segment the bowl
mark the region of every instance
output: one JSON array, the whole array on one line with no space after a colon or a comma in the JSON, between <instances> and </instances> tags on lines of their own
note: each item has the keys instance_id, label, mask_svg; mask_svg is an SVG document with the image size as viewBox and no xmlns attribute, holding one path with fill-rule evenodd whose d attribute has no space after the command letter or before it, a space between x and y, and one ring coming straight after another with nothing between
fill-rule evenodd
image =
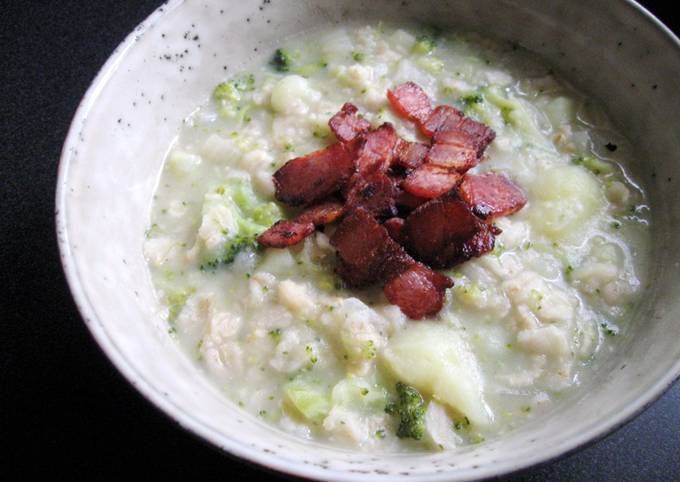
<instances>
[{"instance_id":1,"label":"bowl","mask_svg":"<svg viewBox=\"0 0 680 482\"><path fill-rule=\"evenodd\" d=\"M250 2L224 1L187 2L174 0L160 7L117 48L91 85L76 114L63 149L56 196L58 238L65 272L83 319L106 355L139 391L182 426L230 454L287 474L326 480L460 480L495 476L549 460L597 439L631 418L658 397L680 375L680 254L680 177L677 173L680 153L680 96L676 87L680 72L680 42L666 28L635 2L619 0L592 5L588 0L524 1L509 0L305 1ZM653 211L652 236L653 252L649 280L629 331L593 377L560 402L552 412L494 440L448 453L379 455L343 450L302 440L271 427L240 410L208 381L168 334L143 258L142 249L153 194L166 152L182 121L193 108L206 100L214 84L231 73L270 54L279 39L305 29L346 22L380 20L403 22L407 20L489 33L520 44L542 56L582 90L606 104L608 113L637 147L636 161L628 167L646 188Z\"/></svg>"}]
</instances>

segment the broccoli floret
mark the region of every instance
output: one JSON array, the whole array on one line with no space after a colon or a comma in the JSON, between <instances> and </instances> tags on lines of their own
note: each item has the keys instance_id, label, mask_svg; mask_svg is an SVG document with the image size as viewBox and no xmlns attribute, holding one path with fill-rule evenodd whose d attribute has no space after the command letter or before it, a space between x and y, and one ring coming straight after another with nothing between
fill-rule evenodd
<instances>
[{"instance_id":1,"label":"broccoli floret","mask_svg":"<svg viewBox=\"0 0 680 482\"><path fill-rule=\"evenodd\" d=\"M255 238L283 216L279 208L274 202L263 202L256 196L249 181L245 179L232 179L214 191L206 194L203 206L201 224L198 237L201 251L200 270L212 270L223 264L230 264L239 252L246 250L253 250L259 247Z\"/></svg>"},{"instance_id":2,"label":"broccoli floret","mask_svg":"<svg viewBox=\"0 0 680 482\"><path fill-rule=\"evenodd\" d=\"M232 118L240 114L245 117L247 108L242 101L242 93L245 92L253 91L255 87L255 78L253 74L249 74L234 78L231 80L218 84L213 91L213 100L217 103L219 113L225 117Z\"/></svg>"},{"instance_id":3,"label":"broccoli floret","mask_svg":"<svg viewBox=\"0 0 680 482\"><path fill-rule=\"evenodd\" d=\"M219 265L232 263L239 252L250 249L251 250L255 250L258 246L254 236L238 236L230 242L226 244L223 252L220 256L214 257L203 262L200 266L200 270L207 271L216 269Z\"/></svg>"},{"instance_id":4,"label":"broccoli floret","mask_svg":"<svg viewBox=\"0 0 680 482\"><path fill-rule=\"evenodd\" d=\"M460 97L460 102L465 106L471 106L475 104L478 104L483 102L483 98L481 94L477 93L473 94L471 94L465 95Z\"/></svg>"},{"instance_id":5,"label":"broccoli floret","mask_svg":"<svg viewBox=\"0 0 680 482\"><path fill-rule=\"evenodd\" d=\"M356 62L361 63L365 58L365 54L361 52L352 52L352 57Z\"/></svg>"},{"instance_id":6,"label":"broccoli floret","mask_svg":"<svg viewBox=\"0 0 680 482\"><path fill-rule=\"evenodd\" d=\"M430 52L434 49L436 45L436 41L434 37L430 35L426 34L422 34L416 38L416 42L413 47L413 52L420 54L426 54Z\"/></svg>"},{"instance_id":7,"label":"broccoli floret","mask_svg":"<svg viewBox=\"0 0 680 482\"><path fill-rule=\"evenodd\" d=\"M169 307L168 316L168 321L174 329L174 322L184 307L188 298L197 291L195 288L190 288L186 290L171 292L166 295L166 302Z\"/></svg>"},{"instance_id":8,"label":"broccoli floret","mask_svg":"<svg viewBox=\"0 0 680 482\"><path fill-rule=\"evenodd\" d=\"M398 438L412 438L419 441L423 436L425 429L425 403L420 393L414 388L401 382L396 383L397 401L388 405L384 410L389 414L399 416L400 421L397 431Z\"/></svg>"},{"instance_id":9,"label":"broccoli floret","mask_svg":"<svg viewBox=\"0 0 680 482\"><path fill-rule=\"evenodd\" d=\"M286 72L290 71L293 63L291 54L287 50L279 48L275 51L271 60L270 59L270 64L276 71L281 72Z\"/></svg>"},{"instance_id":10,"label":"broccoli floret","mask_svg":"<svg viewBox=\"0 0 680 482\"><path fill-rule=\"evenodd\" d=\"M234 82L230 81L231 82L223 82L217 85L213 92L213 98L218 101L238 102L241 97L240 93Z\"/></svg>"}]
</instances>

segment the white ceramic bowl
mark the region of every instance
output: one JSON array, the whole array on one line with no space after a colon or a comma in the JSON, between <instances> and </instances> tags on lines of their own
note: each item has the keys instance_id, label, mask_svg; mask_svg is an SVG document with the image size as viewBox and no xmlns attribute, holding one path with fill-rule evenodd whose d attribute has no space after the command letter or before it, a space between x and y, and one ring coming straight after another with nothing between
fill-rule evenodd
<instances>
[{"instance_id":1,"label":"white ceramic bowl","mask_svg":"<svg viewBox=\"0 0 680 482\"><path fill-rule=\"evenodd\" d=\"M626 0L593 3L587 0L456 0L359 1L339 0L255 2L173 0L156 11L121 44L99 73L77 111L62 153L57 194L57 229L64 267L74 296L85 321L102 349L129 381L151 401L187 429L232 454L282 472L326 480L458 480L493 476L545 461L602 436L644 408L680 375L680 261L680 177L678 173L680 110L680 48L677 38L639 6ZM143 235L148 222L151 199L164 155L183 118L197 105L206 100L213 85L233 71L270 54L278 39L308 28L323 28L324 24L373 20L414 20L450 28L470 28L515 41L542 55L581 88L605 102L610 114L638 147L638 163L629 167L646 185L654 211L652 232L655 256L644 301L637 311L632 329L590 384L580 387L549 414L495 440L454 452L377 456L312 444L276 430L241 411L206 380L167 334L142 255Z\"/></svg>"}]
</instances>

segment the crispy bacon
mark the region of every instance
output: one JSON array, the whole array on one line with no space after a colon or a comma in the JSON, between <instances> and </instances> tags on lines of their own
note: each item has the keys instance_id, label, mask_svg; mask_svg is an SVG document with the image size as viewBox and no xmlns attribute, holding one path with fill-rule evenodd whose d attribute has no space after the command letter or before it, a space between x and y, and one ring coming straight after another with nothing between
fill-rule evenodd
<instances>
[{"instance_id":1,"label":"crispy bacon","mask_svg":"<svg viewBox=\"0 0 680 482\"><path fill-rule=\"evenodd\" d=\"M408 316L415 319L433 316L440 310L443 304L445 290L453 285L450 279L418 263L405 252L402 247L389 237L386 227L382 226L363 209L357 209L345 217L332 237L331 242L338 250L338 262L336 271L349 286L360 287L379 280L386 281L384 292L390 302L397 305Z\"/></svg>"},{"instance_id":2,"label":"crispy bacon","mask_svg":"<svg viewBox=\"0 0 680 482\"><path fill-rule=\"evenodd\" d=\"M345 211L345 207L341 202L333 200L334 201L327 201L308 208L297 216L296 216L295 220L302 223L311 222L316 226L326 225L332 223L342 216Z\"/></svg>"},{"instance_id":3,"label":"crispy bacon","mask_svg":"<svg viewBox=\"0 0 680 482\"><path fill-rule=\"evenodd\" d=\"M428 199L414 195L408 192L400 189L395 198L395 201L398 208L403 211L409 212L428 201Z\"/></svg>"},{"instance_id":4,"label":"crispy bacon","mask_svg":"<svg viewBox=\"0 0 680 482\"><path fill-rule=\"evenodd\" d=\"M445 126L449 128L455 127L464 117L462 112L450 105L440 105L435 108L424 122L421 123L420 128L421 132L426 136L431 138L434 136L435 132Z\"/></svg>"},{"instance_id":5,"label":"crispy bacon","mask_svg":"<svg viewBox=\"0 0 680 482\"><path fill-rule=\"evenodd\" d=\"M459 256L455 263L457 263L465 261L473 257L478 257L494 250L495 242L495 236L501 233L502 231L494 225L483 223L480 226L480 230L473 236L462 244Z\"/></svg>"},{"instance_id":6,"label":"crispy bacon","mask_svg":"<svg viewBox=\"0 0 680 482\"><path fill-rule=\"evenodd\" d=\"M389 254L385 257L380 270L380 279L384 282L388 282L392 279L411 267L417 263L399 244L391 240Z\"/></svg>"},{"instance_id":7,"label":"crispy bacon","mask_svg":"<svg viewBox=\"0 0 680 482\"><path fill-rule=\"evenodd\" d=\"M428 145L417 142L411 142L400 139L395 149L395 154L394 163L405 169L412 170L417 168L424 162L430 148Z\"/></svg>"},{"instance_id":8,"label":"crispy bacon","mask_svg":"<svg viewBox=\"0 0 680 482\"><path fill-rule=\"evenodd\" d=\"M296 158L289 161L274 174L275 196L280 201L293 206L306 205L321 200L338 191L349 178L354 170L354 160L350 152L341 143L336 143L305 156Z\"/></svg>"},{"instance_id":9,"label":"crispy bacon","mask_svg":"<svg viewBox=\"0 0 680 482\"><path fill-rule=\"evenodd\" d=\"M462 175L454 169L440 166L434 164L426 163L410 173L402 183L401 187L407 192L413 195L421 198L432 199L450 191L456 187L462 179Z\"/></svg>"},{"instance_id":10,"label":"crispy bacon","mask_svg":"<svg viewBox=\"0 0 680 482\"><path fill-rule=\"evenodd\" d=\"M459 195L468 205L476 215L483 219L491 219L512 214L521 209L528 202L525 193L504 175L491 173L480 175L466 175L458 189Z\"/></svg>"},{"instance_id":11,"label":"crispy bacon","mask_svg":"<svg viewBox=\"0 0 680 482\"><path fill-rule=\"evenodd\" d=\"M526 195L505 177L494 174L465 176L466 171L476 166L495 134L489 127L465 116L454 107L442 105L433 109L427 94L416 84L407 82L388 92L389 101L399 115L416 122L423 134L431 138L431 144L407 141L399 137L391 124L386 123L373 131L354 105L347 103L328 122L339 142L305 156L291 160L274 174L277 199L290 205L310 206L295 218L277 223L257 238L265 246L284 247L299 243L317 227L343 219L329 240L337 250L336 273L351 287L363 287L375 282L383 282L385 296L408 316L417 319L434 316L443 306L445 290L454 285L450 279L426 266L447 267L493 250L498 228L484 221L515 212L526 204ZM332 198L337 192L343 202Z\"/></svg>"},{"instance_id":12,"label":"crispy bacon","mask_svg":"<svg viewBox=\"0 0 680 482\"><path fill-rule=\"evenodd\" d=\"M426 121L432 110L431 102L428 95L423 91L421 87L412 82L406 82L387 92L388 100L399 115L420 124Z\"/></svg>"},{"instance_id":13,"label":"crispy bacon","mask_svg":"<svg viewBox=\"0 0 680 482\"><path fill-rule=\"evenodd\" d=\"M419 319L435 316L443 306L445 290L453 286L453 282L449 278L426 267L419 263L414 264L387 282L384 287L384 293L389 302L398 306L404 314L413 319Z\"/></svg>"},{"instance_id":14,"label":"crispy bacon","mask_svg":"<svg viewBox=\"0 0 680 482\"><path fill-rule=\"evenodd\" d=\"M439 166L453 169L461 173L465 173L468 170L477 165L477 155L476 150L455 144L435 143L429 151L426 158L427 163Z\"/></svg>"},{"instance_id":15,"label":"crispy bacon","mask_svg":"<svg viewBox=\"0 0 680 482\"><path fill-rule=\"evenodd\" d=\"M344 143L348 143L352 141L359 135L367 131L370 127L370 123L363 118L357 115L358 108L350 103L345 103L339 112L334 115L329 121L329 126L339 141Z\"/></svg>"},{"instance_id":16,"label":"crispy bacon","mask_svg":"<svg viewBox=\"0 0 680 482\"><path fill-rule=\"evenodd\" d=\"M407 250L418 259L433 267L442 268L451 266L467 255L463 251L465 243L476 235L482 228L483 223L470 210L466 204L452 195L447 195L430 201L416 209L406 218L403 233Z\"/></svg>"},{"instance_id":17,"label":"crispy bacon","mask_svg":"<svg viewBox=\"0 0 680 482\"><path fill-rule=\"evenodd\" d=\"M358 156L356 160L356 171L360 174L365 175L374 171L386 172L390 165L394 157L395 147L399 138L393 126L389 123L385 123L374 130L362 135L362 141L358 149Z\"/></svg>"},{"instance_id":18,"label":"crispy bacon","mask_svg":"<svg viewBox=\"0 0 680 482\"><path fill-rule=\"evenodd\" d=\"M362 176L360 173L356 173L351 179L349 183L349 188L346 197L346 205L349 210L355 209L360 207L366 209L368 212L377 217L388 217L396 214L395 196L398 193L395 180L379 170Z\"/></svg>"},{"instance_id":19,"label":"crispy bacon","mask_svg":"<svg viewBox=\"0 0 680 482\"><path fill-rule=\"evenodd\" d=\"M308 236L314 232L315 226L313 222L300 222L296 220L280 220L264 232L257 237L257 241L264 246L276 248L283 248L297 244L304 240Z\"/></svg>"},{"instance_id":20,"label":"crispy bacon","mask_svg":"<svg viewBox=\"0 0 680 482\"><path fill-rule=\"evenodd\" d=\"M464 116L461 112L451 106L446 105L442 105L435 108L425 123L421 124L421 130L426 136L431 137L435 144L443 143L448 144L454 144L474 149L478 157L481 157L485 149L495 138L495 131L486 125Z\"/></svg>"},{"instance_id":21,"label":"crispy bacon","mask_svg":"<svg viewBox=\"0 0 680 482\"><path fill-rule=\"evenodd\" d=\"M402 232L404 224L404 219L399 217L392 217L384 222L383 225L386 229L391 238L400 244L403 244L403 237Z\"/></svg>"},{"instance_id":22,"label":"crispy bacon","mask_svg":"<svg viewBox=\"0 0 680 482\"><path fill-rule=\"evenodd\" d=\"M464 132L472 137L474 148L476 149L478 157L481 157L487 147L495 138L496 134L494 130L482 123L478 122L473 119L465 117L457 126L457 129ZM438 132L436 137L440 137Z\"/></svg>"},{"instance_id":23,"label":"crispy bacon","mask_svg":"<svg viewBox=\"0 0 680 482\"><path fill-rule=\"evenodd\" d=\"M307 209L294 218L289 220L281 220L273 225L263 233L257 237L257 241L263 246L279 248L288 247L299 243L315 231L315 227L331 223L338 219L344 212L345 206L337 201L327 201Z\"/></svg>"},{"instance_id":24,"label":"crispy bacon","mask_svg":"<svg viewBox=\"0 0 680 482\"><path fill-rule=\"evenodd\" d=\"M389 236L385 228L378 223L364 208L359 208L347 214L332 236L330 242L337 250L340 262L336 268L337 272L350 287L362 287L376 281L380 278L380 270L390 251L394 250L395 243Z\"/></svg>"}]
</instances>

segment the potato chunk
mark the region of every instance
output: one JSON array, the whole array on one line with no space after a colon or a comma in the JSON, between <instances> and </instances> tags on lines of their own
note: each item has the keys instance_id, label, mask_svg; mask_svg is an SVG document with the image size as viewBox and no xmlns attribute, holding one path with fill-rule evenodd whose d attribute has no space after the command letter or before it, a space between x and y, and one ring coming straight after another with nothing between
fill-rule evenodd
<instances>
[{"instance_id":1,"label":"potato chunk","mask_svg":"<svg viewBox=\"0 0 680 482\"><path fill-rule=\"evenodd\" d=\"M606 205L600 185L595 177L585 169L579 166L565 165L550 169L540 176L532 189L533 197L536 202L531 218L534 228L543 233L554 240L576 240L580 239L578 235L587 225L597 211Z\"/></svg>"},{"instance_id":2,"label":"potato chunk","mask_svg":"<svg viewBox=\"0 0 680 482\"><path fill-rule=\"evenodd\" d=\"M413 386L423 393L430 394L437 400L448 405L465 416L474 424L487 425L492 422L492 417L483 399L483 389L482 382L475 359L466 344L460 337L456 331L448 327L430 323L419 323L400 332L391 339L382 354L385 363L399 380Z\"/></svg>"}]
</instances>

